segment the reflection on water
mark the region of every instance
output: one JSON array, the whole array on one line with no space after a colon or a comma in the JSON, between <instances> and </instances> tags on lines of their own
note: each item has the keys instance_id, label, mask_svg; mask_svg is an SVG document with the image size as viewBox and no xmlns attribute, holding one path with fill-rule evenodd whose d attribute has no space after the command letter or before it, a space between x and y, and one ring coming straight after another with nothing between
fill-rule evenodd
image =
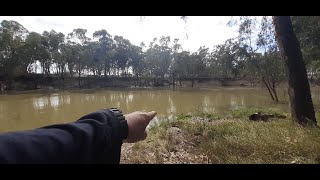
<instances>
[{"instance_id":1,"label":"reflection on water","mask_svg":"<svg viewBox=\"0 0 320 180\"><path fill-rule=\"evenodd\" d=\"M74 92L48 93L45 94L37 92L17 95L0 95L0 131L5 131L27 129L33 128L55 123L64 123L73 121L88 113L92 112L99 109L111 107L119 107L125 114L134 111L147 111L156 110L158 113L158 117L165 116L173 117L173 115L190 112L200 111L221 113L231 108L244 107L277 107L287 111L289 107L287 103L274 104L265 90L258 88L254 89L246 88L216 88L214 89L196 89L178 90L174 91L170 89L166 90L110 90L91 92L86 91ZM320 104L319 89L314 89L312 95L316 108ZM287 101L287 96L285 90L278 90L280 100L283 102Z\"/></svg>"},{"instance_id":2,"label":"reflection on water","mask_svg":"<svg viewBox=\"0 0 320 180\"><path fill-rule=\"evenodd\" d=\"M62 104L67 103L68 99L64 100L65 99L59 99L59 98L58 94L55 94L50 96L44 97L32 98L32 102L33 102L34 109L43 109L49 107L49 106L57 110L60 104ZM70 97L69 99L69 104L70 102Z\"/></svg>"}]
</instances>

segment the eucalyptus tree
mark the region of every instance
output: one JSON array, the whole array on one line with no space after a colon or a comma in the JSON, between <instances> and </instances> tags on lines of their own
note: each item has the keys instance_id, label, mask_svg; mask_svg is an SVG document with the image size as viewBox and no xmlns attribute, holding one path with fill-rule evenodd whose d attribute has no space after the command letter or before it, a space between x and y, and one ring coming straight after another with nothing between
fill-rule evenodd
<instances>
[{"instance_id":1,"label":"eucalyptus tree","mask_svg":"<svg viewBox=\"0 0 320 180\"><path fill-rule=\"evenodd\" d=\"M85 65L84 60L85 62L84 55L84 50L87 44L90 40L91 39L86 36L87 31L86 29L78 28L76 29L75 29L70 33L68 35L69 44L71 45L72 49L72 54L73 58L75 61L76 62L75 65L78 75L78 83L79 89L81 86L81 73L82 75L84 68L85 70Z\"/></svg>"},{"instance_id":2,"label":"eucalyptus tree","mask_svg":"<svg viewBox=\"0 0 320 180\"><path fill-rule=\"evenodd\" d=\"M293 29L291 20L289 16L273 16L273 22L275 30L276 38L281 54L282 58L285 62L285 64L288 70L288 89L291 111L291 115L293 120L298 123L302 125L316 125L317 123L315 116L315 112L313 106L307 74L299 42L297 38Z\"/></svg>"}]
</instances>

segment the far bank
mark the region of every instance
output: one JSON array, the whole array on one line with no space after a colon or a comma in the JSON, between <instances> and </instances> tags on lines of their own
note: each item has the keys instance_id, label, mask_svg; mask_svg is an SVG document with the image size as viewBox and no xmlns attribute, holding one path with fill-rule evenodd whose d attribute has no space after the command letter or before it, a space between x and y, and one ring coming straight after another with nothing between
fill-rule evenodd
<instances>
[{"instance_id":1,"label":"far bank","mask_svg":"<svg viewBox=\"0 0 320 180\"><path fill-rule=\"evenodd\" d=\"M186 87L197 88L220 87L262 87L263 85L260 81L244 79L224 78L176 78L174 79L170 77L161 78L149 77L126 77L110 76L104 77L98 76L74 77L61 77L52 75L50 76L45 76L41 74L34 74L32 75L20 76L13 78L0 77L0 92L11 91L20 91L40 89L57 89L61 90L82 89L90 89L115 88L148 88L152 87L155 88L159 87L182 88ZM285 86L286 84L284 81L281 86Z\"/></svg>"}]
</instances>

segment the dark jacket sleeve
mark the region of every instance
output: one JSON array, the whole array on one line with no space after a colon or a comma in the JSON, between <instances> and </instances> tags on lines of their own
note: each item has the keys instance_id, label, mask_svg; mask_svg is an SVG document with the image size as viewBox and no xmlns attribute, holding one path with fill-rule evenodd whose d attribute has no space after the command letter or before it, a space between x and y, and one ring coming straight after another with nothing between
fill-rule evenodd
<instances>
[{"instance_id":1,"label":"dark jacket sleeve","mask_svg":"<svg viewBox=\"0 0 320 180\"><path fill-rule=\"evenodd\" d=\"M122 140L128 135L128 127L126 121L119 121L110 110L104 109L84 116L75 122L66 124L58 124L27 131L11 132L0 134L0 163L106 163L115 164L119 163L122 143Z\"/></svg>"}]
</instances>

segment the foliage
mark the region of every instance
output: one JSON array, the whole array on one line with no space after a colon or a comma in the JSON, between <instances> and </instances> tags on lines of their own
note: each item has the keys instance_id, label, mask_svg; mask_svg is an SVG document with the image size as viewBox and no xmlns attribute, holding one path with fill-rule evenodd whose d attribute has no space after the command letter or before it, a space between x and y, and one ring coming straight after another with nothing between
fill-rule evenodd
<instances>
[{"instance_id":1,"label":"foliage","mask_svg":"<svg viewBox=\"0 0 320 180\"><path fill-rule=\"evenodd\" d=\"M86 29L76 28L67 35L54 31L45 31L41 34L29 31L16 21L2 21L0 28L0 76L13 77L21 74L42 73L49 76L54 74L74 76L76 72L78 77L91 75L100 76L133 76L138 78L145 77L163 78L172 77L173 79L194 78L239 79L250 80L253 86L255 81L263 82L270 91L274 100L277 85L284 80L285 73L274 38L274 33L270 17L265 16L260 18L248 16L234 17L230 25L238 25L238 37L226 40L224 43L214 46L212 50L207 47L202 46L195 52L185 51L177 38L172 40L170 36L155 37L147 48L143 42L138 46L133 44L127 39L121 36L113 36L104 29L96 31L92 34L93 39L90 39ZM292 16L293 26L301 43L302 50L312 78L316 78L320 66L319 59L320 55L318 39L320 26L318 16L310 16L306 17ZM180 18L187 22L187 15Z\"/></svg>"}]
</instances>

